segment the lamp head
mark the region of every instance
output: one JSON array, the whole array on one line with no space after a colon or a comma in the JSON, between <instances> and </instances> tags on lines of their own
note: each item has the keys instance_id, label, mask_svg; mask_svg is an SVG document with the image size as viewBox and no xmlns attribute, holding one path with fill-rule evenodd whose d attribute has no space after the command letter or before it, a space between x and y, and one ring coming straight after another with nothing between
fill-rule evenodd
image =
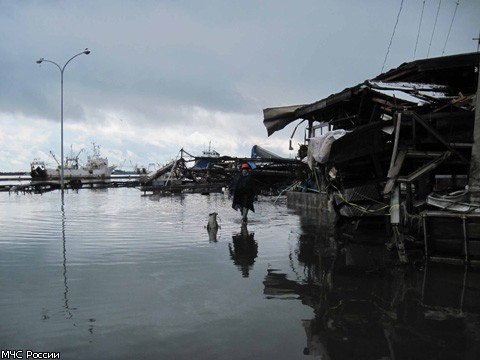
<instances>
[{"instance_id":1,"label":"lamp head","mask_svg":"<svg viewBox=\"0 0 480 360\"><path fill-rule=\"evenodd\" d=\"M41 64L44 60L44 58L41 58L35 62L38 64Z\"/></svg>"},{"instance_id":2,"label":"lamp head","mask_svg":"<svg viewBox=\"0 0 480 360\"><path fill-rule=\"evenodd\" d=\"M87 48L86 47L83 53L87 55L90 54L91 51Z\"/></svg>"}]
</instances>

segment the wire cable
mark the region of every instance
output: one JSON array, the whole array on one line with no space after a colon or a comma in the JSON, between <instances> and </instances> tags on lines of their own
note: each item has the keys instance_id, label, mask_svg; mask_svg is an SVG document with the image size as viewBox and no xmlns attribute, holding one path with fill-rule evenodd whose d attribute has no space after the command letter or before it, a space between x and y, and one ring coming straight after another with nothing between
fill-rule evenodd
<instances>
[{"instance_id":1,"label":"wire cable","mask_svg":"<svg viewBox=\"0 0 480 360\"><path fill-rule=\"evenodd\" d=\"M384 69L387 59L392 43L396 30L396 28L398 24L400 15L402 10L403 4L403 0L401 0L400 8L398 12L396 21L388 47L382 67L381 73L383 73Z\"/></svg>"},{"instance_id":2,"label":"wire cable","mask_svg":"<svg viewBox=\"0 0 480 360\"><path fill-rule=\"evenodd\" d=\"M357 204L349 201L345 198L344 194L334 185L330 183L330 186L334 188L336 192L335 193L342 202L349 206L358 210L363 213L372 214L380 212L385 212L386 208L389 211L385 214L387 215L391 215L391 210L400 206L398 205L390 205L382 203L373 199L369 199L381 205L383 205L382 207L378 208L371 209ZM353 191L357 195L362 195L360 193ZM367 197L361 196L363 197L367 199L369 198Z\"/></svg>"},{"instance_id":3,"label":"wire cable","mask_svg":"<svg viewBox=\"0 0 480 360\"><path fill-rule=\"evenodd\" d=\"M429 45L427 54L427 58L429 58L429 55L431 46L435 31L437 22L440 9L442 1L443 0L439 0L439 4L437 10L437 12L431 37Z\"/></svg>"},{"instance_id":4,"label":"wire cable","mask_svg":"<svg viewBox=\"0 0 480 360\"><path fill-rule=\"evenodd\" d=\"M417 34L416 42L413 56L413 60L415 60L418 43L421 27L423 20L424 11L425 5L425 0L423 0L422 10L421 14L420 21Z\"/></svg>"},{"instance_id":5,"label":"wire cable","mask_svg":"<svg viewBox=\"0 0 480 360\"><path fill-rule=\"evenodd\" d=\"M456 14L459 4L460 0L458 0L456 3L456 5L452 19L447 36L445 42L444 47L442 53L442 55L444 55L446 47L449 37L453 24Z\"/></svg>"}]
</instances>

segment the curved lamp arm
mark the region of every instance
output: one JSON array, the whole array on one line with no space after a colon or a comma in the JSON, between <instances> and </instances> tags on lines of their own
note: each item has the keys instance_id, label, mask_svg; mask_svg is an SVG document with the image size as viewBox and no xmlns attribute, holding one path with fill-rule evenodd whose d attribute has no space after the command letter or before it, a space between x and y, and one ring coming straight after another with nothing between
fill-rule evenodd
<instances>
[{"instance_id":1,"label":"curved lamp arm","mask_svg":"<svg viewBox=\"0 0 480 360\"><path fill-rule=\"evenodd\" d=\"M35 62L38 64L40 64L43 62L48 62L53 64L59 68L59 69L62 73L69 62L78 56L82 55L83 54L87 55L90 54L91 51L87 48L85 50L71 57L62 67L55 62L44 58L41 58Z\"/></svg>"}]
</instances>

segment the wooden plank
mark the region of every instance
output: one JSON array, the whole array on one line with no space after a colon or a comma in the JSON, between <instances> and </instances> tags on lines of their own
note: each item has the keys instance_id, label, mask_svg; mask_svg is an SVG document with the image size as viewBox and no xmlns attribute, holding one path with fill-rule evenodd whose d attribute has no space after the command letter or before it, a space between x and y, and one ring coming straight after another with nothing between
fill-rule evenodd
<instances>
[{"instance_id":1,"label":"wooden plank","mask_svg":"<svg viewBox=\"0 0 480 360\"><path fill-rule=\"evenodd\" d=\"M392 178L396 177L401 169L402 166L405 158L407 154L407 151L405 150L400 150L396 158L394 165L390 169L387 176L390 178Z\"/></svg>"},{"instance_id":2,"label":"wooden plank","mask_svg":"<svg viewBox=\"0 0 480 360\"><path fill-rule=\"evenodd\" d=\"M387 176L389 178L385 186L384 190L384 194L389 194L392 190L402 166L407 152L403 150L399 152L394 164L393 167L390 168Z\"/></svg>"}]
</instances>

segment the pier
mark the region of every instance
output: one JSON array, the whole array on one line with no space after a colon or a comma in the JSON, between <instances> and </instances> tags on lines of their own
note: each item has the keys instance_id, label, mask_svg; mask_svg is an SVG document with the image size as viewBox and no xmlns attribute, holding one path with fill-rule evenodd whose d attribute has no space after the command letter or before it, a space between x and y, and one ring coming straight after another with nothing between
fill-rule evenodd
<instances>
[{"instance_id":1,"label":"pier","mask_svg":"<svg viewBox=\"0 0 480 360\"><path fill-rule=\"evenodd\" d=\"M231 184L232 180L239 170L241 164L248 163L251 168L258 194L277 195L294 183L304 165L298 160L280 157L256 145L252 149L252 153L250 157L241 158L229 156L221 156L217 153L212 151L201 156L194 156L181 149L177 158L155 170L146 173L122 175L113 175L109 177L85 177L65 178L65 189L135 187L145 195L189 193L199 193L203 194L224 192ZM19 193L41 193L61 189L60 181L56 179L34 180L27 174L16 176L5 176L0 179L0 191L5 191Z\"/></svg>"},{"instance_id":2,"label":"pier","mask_svg":"<svg viewBox=\"0 0 480 360\"><path fill-rule=\"evenodd\" d=\"M28 193L38 194L61 189L60 180L37 180L33 181L29 175L21 175L19 176L6 176L0 178L0 192L19 193L27 194ZM120 176L113 176L109 178L89 179L88 178L82 179L65 179L65 189L97 188L120 187L134 187L138 186L138 175L122 175Z\"/></svg>"}]
</instances>

